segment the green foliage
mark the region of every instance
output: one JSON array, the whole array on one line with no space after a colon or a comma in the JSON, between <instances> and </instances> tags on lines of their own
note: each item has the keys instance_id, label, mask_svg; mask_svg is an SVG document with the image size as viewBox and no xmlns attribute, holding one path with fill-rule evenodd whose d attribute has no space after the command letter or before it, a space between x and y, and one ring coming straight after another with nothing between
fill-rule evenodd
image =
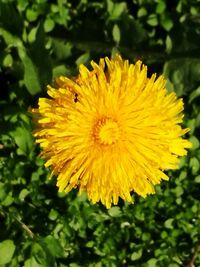
<instances>
[{"instance_id":1,"label":"green foliage","mask_svg":"<svg viewBox=\"0 0 200 267\"><path fill-rule=\"evenodd\" d=\"M93 1L85 0L70 1L56 0L52 1L42 0L32 1L28 0L0 0L0 7L0 162L0 266L50 267L107 266L116 266L167 267L186 266L191 260L200 241L200 206L199 201L200 189L200 145L199 141L200 115L200 65L199 61L200 25L200 7L197 1L192 0L164 1L137 0L127 1L115 0ZM77 192L73 191L68 194L58 193L54 180L48 180L49 171L43 167L43 162L38 156L40 152L32 137L33 128L28 110L29 106L35 106L37 97L46 95L46 85L52 82L57 75L77 75L78 67L81 63L88 65L91 59L95 60L106 55L110 55L117 51L132 61L142 59L149 67L149 72L164 73L167 79L167 87L169 91L175 90L178 95L184 98L185 106L185 125L191 129L188 135L193 145L188 156L181 159L180 170L169 173L171 180L156 187L156 194L145 199L139 198L133 193L134 205L120 202L119 206L107 210L99 204L91 205L84 194L77 196ZM195 266L200 266L200 254L196 253Z\"/></svg>"},{"instance_id":2,"label":"green foliage","mask_svg":"<svg viewBox=\"0 0 200 267\"><path fill-rule=\"evenodd\" d=\"M1 242L0 247L0 263L1 265L6 264L10 262L13 256L15 250L15 246L12 240L3 240L5 241Z\"/></svg>"}]
</instances>

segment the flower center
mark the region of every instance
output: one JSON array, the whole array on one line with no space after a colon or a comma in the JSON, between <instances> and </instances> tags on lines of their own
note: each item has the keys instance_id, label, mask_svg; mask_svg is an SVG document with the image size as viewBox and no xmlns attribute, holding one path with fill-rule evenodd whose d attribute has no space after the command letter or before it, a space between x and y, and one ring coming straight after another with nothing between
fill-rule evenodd
<instances>
[{"instance_id":1,"label":"flower center","mask_svg":"<svg viewBox=\"0 0 200 267\"><path fill-rule=\"evenodd\" d=\"M97 122L94 128L94 138L101 144L106 145L110 145L115 143L119 140L120 134L119 126L118 126L117 122L109 118L103 118Z\"/></svg>"}]
</instances>

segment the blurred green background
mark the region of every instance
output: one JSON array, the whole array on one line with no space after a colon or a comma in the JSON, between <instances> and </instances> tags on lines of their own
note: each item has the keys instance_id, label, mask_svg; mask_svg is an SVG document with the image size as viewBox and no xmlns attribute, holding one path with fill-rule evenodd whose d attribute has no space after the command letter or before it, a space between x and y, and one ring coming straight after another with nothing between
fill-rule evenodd
<instances>
[{"instance_id":1,"label":"blurred green background","mask_svg":"<svg viewBox=\"0 0 200 267\"><path fill-rule=\"evenodd\" d=\"M118 266L161 267L200 266L200 171L200 150L199 146L200 106L200 2L195 0L176 0L172 1L156 0L132 0L128 1L106 0L101 1L87 0L54 1L40 0L0 0L0 267L39 267ZM156 187L157 194L144 199L140 198L133 194L134 205L120 202L118 206L108 210L100 204L92 205L85 195L78 196L75 190L67 194L58 194L54 179L48 180L48 171L44 168L42 160L38 156L40 149L33 143L31 117L27 111L30 106L36 106L38 97L46 96L46 85L52 83L55 76L62 75L72 76L77 74L80 62L89 65L91 59L97 60L101 57L110 56L117 51L132 62L140 59L148 66L149 76L154 72L163 73L167 79L167 87L169 91L175 90L177 94L183 98L185 103L185 113L184 126L192 128L187 137L191 140L193 146L188 155L181 160L180 170L169 172L170 180Z\"/></svg>"}]
</instances>

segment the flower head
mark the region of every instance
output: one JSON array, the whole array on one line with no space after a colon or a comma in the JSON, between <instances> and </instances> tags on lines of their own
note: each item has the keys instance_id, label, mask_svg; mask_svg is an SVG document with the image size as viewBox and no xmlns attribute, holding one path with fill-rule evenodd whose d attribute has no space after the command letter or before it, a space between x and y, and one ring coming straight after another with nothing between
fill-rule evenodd
<instances>
[{"instance_id":1,"label":"flower head","mask_svg":"<svg viewBox=\"0 0 200 267\"><path fill-rule=\"evenodd\" d=\"M35 132L35 136L42 149L42 155L46 160L46 167L51 166L52 174L57 176L57 185L60 191L68 192L73 188L78 187L80 191L86 191L90 200L94 203L101 201L108 209L112 204L117 204L119 197L132 203L131 191L145 197L154 192L154 185L160 183L161 179L168 180L168 176L163 171L169 169L177 169L179 162L179 156L186 156L186 148L191 147L191 143L181 138L189 129L182 129L180 125L183 118L183 100L177 98L174 92L168 93L165 87L165 80L162 75L156 79L155 73L147 79L147 67L139 61L134 65L117 55L112 59L100 59L99 65L92 61L92 71L88 70L84 65L80 66L78 77L73 79L65 77L59 77L56 81L56 88L48 87L48 94L51 98L39 98L39 108L32 111L38 114L38 127Z\"/></svg>"}]
</instances>

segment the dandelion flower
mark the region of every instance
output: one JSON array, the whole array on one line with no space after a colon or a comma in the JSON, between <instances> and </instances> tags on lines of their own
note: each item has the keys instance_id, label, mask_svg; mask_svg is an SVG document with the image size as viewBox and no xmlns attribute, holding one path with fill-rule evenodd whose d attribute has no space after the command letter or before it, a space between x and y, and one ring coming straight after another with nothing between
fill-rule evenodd
<instances>
[{"instance_id":1,"label":"dandelion flower","mask_svg":"<svg viewBox=\"0 0 200 267\"><path fill-rule=\"evenodd\" d=\"M181 137L189 130L181 128L180 124L183 119L183 100L177 98L174 92L168 93L165 87L165 80L163 76L156 78L155 73L147 79L147 68L140 60L135 64L129 64L128 60L123 60L119 54L112 59L100 59L99 64L91 62L92 70L88 70L84 65L80 65L79 74L76 78L58 77L55 88L48 86L48 92L49 98L39 98L39 108L32 111L37 114L38 127L34 134L42 149L41 155L46 161L45 167L51 166L52 174L57 176L57 185L60 191L68 192L74 188L79 188L79 192L86 191L89 199L94 203L101 201L108 208L118 203L119 197L128 202L132 202L131 192L135 192L143 197L154 192L154 185L159 184L162 179L168 180L168 176L163 171L178 168L180 156L186 155L186 149L191 147L191 143Z\"/></svg>"}]
</instances>

